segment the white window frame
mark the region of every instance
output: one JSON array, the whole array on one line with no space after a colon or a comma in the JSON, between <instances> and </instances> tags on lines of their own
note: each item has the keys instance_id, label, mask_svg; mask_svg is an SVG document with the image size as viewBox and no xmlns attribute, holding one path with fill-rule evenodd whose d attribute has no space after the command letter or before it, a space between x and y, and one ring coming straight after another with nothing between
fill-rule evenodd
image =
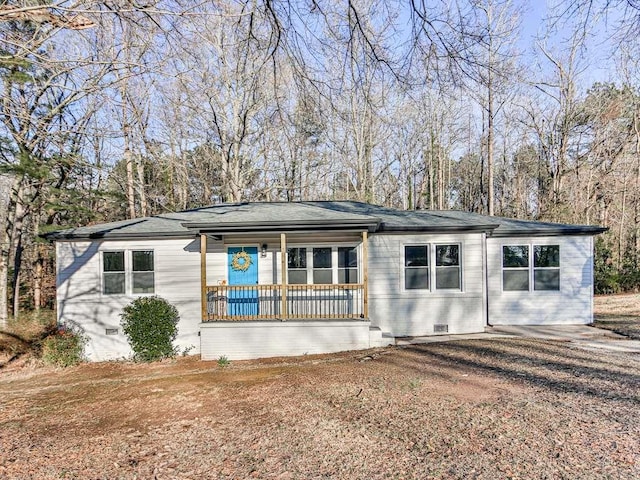
<instances>
[{"instance_id":1,"label":"white window frame","mask_svg":"<svg viewBox=\"0 0 640 480\"><path fill-rule=\"evenodd\" d=\"M562 260L561 255L562 247L560 243L538 243L530 242L513 242L501 244L500 248L501 266L500 274L501 284L501 292L508 294L521 294L525 293L548 294L559 294L562 290ZM528 247L528 267L506 267L507 270L528 270L528 290L505 290L504 285L504 273L505 269L504 262L504 247L514 247L516 246L524 246ZM535 267L535 247L558 247L559 263L559 267ZM559 278L558 289L541 290L535 289L535 270L557 270Z\"/></svg>"},{"instance_id":2,"label":"white window frame","mask_svg":"<svg viewBox=\"0 0 640 480\"><path fill-rule=\"evenodd\" d=\"M524 243L516 243L502 244L500 248L501 264L501 282L502 292L514 293L531 291L531 287L532 277L531 273L532 267L531 256L532 248L531 244L523 242ZM527 256L527 267L505 267L504 262L504 247L527 247L528 251ZM506 290L504 282L504 271L527 271L528 287L527 289L517 290Z\"/></svg>"},{"instance_id":3,"label":"white window frame","mask_svg":"<svg viewBox=\"0 0 640 480\"><path fill-rule=\"evenodd\" d=\"M356 250L358 265L357 264L358 278L358 282L350 285L362 284L362 257L360 245L350 242L340 242L328 244L302 244L296 243L287 245L287 257L286 261L287 267L286 272L288 284L288 249L299 248L306 248L306 263L307 281L306 285L314 285L313 278L313 248L331 248L331 277L332 281L329 285L338 285L339 274L338 273L338 248L341 247L355 248ZM296 284L300 286L305 284Z\"/></svg>"},{"instance_id":4,"label":"white window frame","mask_svg":"<svg viewBox=\"0 0 640 480\"><path fill-rule=\"evenodd\" d=\"M532 269L532 273L531 282L532 291L539 292L560 292L562 287L561 259L561 248L560 244L534 244L531 253ZM558 247L558 267L535 267L535 247ZM535 289L535 275L536 271L553 271L558 270L558 289Z\"/></svg>"},{"instance_id":5,"label":"white window frame","mask_svg":"<svg viewBox=\"0 0 640 480\"><path fill-rule=\"evenodd\" d=\"M430 292L433 285L432 263L431 244L426 242L424 243L409 243L401 245L401 267L403 272L401 280L402 290L406 292ZM428 288L412 288L410 289L406 288L406 277L407 269L424 269L426 268L428 276ZM406 247L425 247L427 252L427 266L407 267L406 262Z\"/></svg>"},{"instance_id":6,"label":"white window frame","mask_svg":"<svg viewBox=\"0 0 640 480\"><path fill-rule=\"evenodd\" d=\"M127 296L134 297L151 296L156 294L157 286L156 276L157 268L156 260L157 262L156 251L152 248L140 248L122 249L115 248L102 250L100 256L100 292L101 296L110 297ZM145 293L133 293L133 252L146 252L151 251L153 255L153 270L148 272L153 272L153 292ZM123 293L104 293L105 284L104 279L104 274L109 272L104 272L104 253L118 253L124 252L124 271L125 287ZM137 273L144 273L142 271Z\"/></svg>"},{"instance_id":7,"label":"white window frame","mask_svg":"<svg viewBox=\"0 0 640 480\"><path fill-rule=\"evenodd\" d=\"M101 295L111 297L122 296L127 295L127 283L128 285L127 276L127 251L123 249L109 249L107 250L101 251L100 258L100 291ZM106 293L104 290L106 285L105 278L105 274L112 273L121 273L119 272L106 272L104 269L104 255L107 253L123 253L123 257L124 271L122 272L124 275L124 291L121 293Z\"/></svg>"},{"instance_id":8,"label":"white window frame","mask_svg":"<svg viewBox=\"0 0 640 480\"><path fill-rule=\"evenodd\" d=\"M130 281L131 295L136 296L155 295L156 287L156 257L154 249L130 249L129 252L130 262L130 266L131 266L129 275L130 277ZM144 270L136 271L133 270L133 256L134 252L151 252L152 256L153 268L152 270L142 271ZM136 273L151 273L153 276L153 287L151 292L133 292L134 284L134 277Z\"/></svg>"},{"instance_id":9,"label":"white window frame","mask_svg":"<svg viewBox=\"0 0 640 480\"><path fill-rule=\"evenodd\" d=\"M418 242L407 243L401 244L400 263L402 270L402 274L400 280L401 291L407 293L449 294L457 294L464 293L464 246L463 242L451 242L442 241L438 242L426 242L422 243ZM459 263L458 267L460 288L437 288L437 271L444 266L436 267L436 248L439 246L448 246L451 245L458 245L458 259ZM427 247L427 264L429 279L429 287L422 289L406 289L406 274L407 268L412 268L405 265L405 247Z\"/></svg>"}]
</instances>

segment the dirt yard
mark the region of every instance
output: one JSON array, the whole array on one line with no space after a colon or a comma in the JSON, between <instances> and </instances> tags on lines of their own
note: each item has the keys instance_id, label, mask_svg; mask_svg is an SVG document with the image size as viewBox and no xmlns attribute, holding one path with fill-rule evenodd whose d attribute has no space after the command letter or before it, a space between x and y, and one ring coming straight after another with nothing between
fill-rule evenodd
<instances>
[{"instance_id":1,"label":"dirt yard","mask_svg":"<svg viewBox=\"0 0 640 480\"><path fill-rule=\"evenodd\" d=\"M637 356L572 350L564 344L518 340L455 342L400 349L393 348L368 352L264 362L236 362L226 369L190 358L144 366L121 363L85 365L60 371L41 368L0 376L0 478L193 478L363 478L640 478L640 360Z\"/></svg>"},{"instance_id":2,"label":"dirt yard","mask_svg":"<svg viewBox=\"0 0 640 480\"><path fill-rule=\"evenodd\" d=\"M640 359L639 355L579 350L565 343L516 339L453 342L329 355L232 363L226 368L190 357L148 365L124 363L89 364L58 371L27 362L19 368L0 368L0 478L15 479L154 479L383 479L549 479L640 478Z\"/></svg>"}]
</instances>

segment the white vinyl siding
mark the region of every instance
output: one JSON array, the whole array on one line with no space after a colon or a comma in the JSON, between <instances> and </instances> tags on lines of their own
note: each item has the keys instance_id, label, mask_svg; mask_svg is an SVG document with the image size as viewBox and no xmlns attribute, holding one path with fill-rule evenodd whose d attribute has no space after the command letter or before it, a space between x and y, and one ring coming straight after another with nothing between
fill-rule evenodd
<instances>
[{"instance_id":1,"label":"white vinyl siding","mask_svg":"<svg viewBox=\"0 0 640 480\"><path fill-rule=\"evenodd\" d=\"M82 329L90 340L85 352L93 361L126 358L132 353L120 326L120 315L124 307L141 294L133 292L131 252L154 252L153 278L154 294L164 298L175 306L180 313L179 335L175 343L179 350L191 348L190 353L199 353L200 341L198 334L201 319L200 306L200 268L199 241L191 238L124 241L56 241L57 267L57 309L59 322L74 325ZM103 293L103 252L124 252L127 280L128 284L124 294L107 295ZM149 285L148 271L140 270L139 274L148 274L146 279L136 281L138 287ZM105 335L107 330L118 329L118 335ZM139 268L149 268L148 264Z\"/></svg>"},{"instance_id":2,"label":"white vinyl siding","mask_svg":"<svg viewBox=\"0 0 640 480\"><path fill-rule=\"evenodd\" d=\"M370 236L369 245L369 314L373 326L377 326L384 332L399 336L432 335L435 330L434 325L448 325L448 334L482 332L485 325L483 310L483 235L479 233L462 233L460 234L375 234ZM437 245L459 245L459 253L460 289L437 289L431 280L429 290L405 288L405 246L428 245L432 251L430 265L432 275L437 275L435 264L435 249Z\"/></svg>"},{"instance_id":3,"label":"white vinyl siding","mask_svg":"<svg viewBox=\"0 0 640 480\"><path fill-rule=\"evenodd\" d=\"M496 325L586 324L593 322L592 313L593 266L592 236L555 236L553 237L536 237L532 239L512 238L487 238L487 274L489 323ZM521 291L504 291L503 286L503 246L529 245L529 289ZM553 258L555 253L555 248L547 249L548 261L540 263L541 257L536 267L535 246L545 247L557 247L557 259ZM538 272L538 289L535 284L536 271L541 272L555 272L543 274L547 277L544 281L547 289L542 289L540 274ZM558 281L559 290L549 288L554 286L556 276Z\"/></svg>"}]
</instances>

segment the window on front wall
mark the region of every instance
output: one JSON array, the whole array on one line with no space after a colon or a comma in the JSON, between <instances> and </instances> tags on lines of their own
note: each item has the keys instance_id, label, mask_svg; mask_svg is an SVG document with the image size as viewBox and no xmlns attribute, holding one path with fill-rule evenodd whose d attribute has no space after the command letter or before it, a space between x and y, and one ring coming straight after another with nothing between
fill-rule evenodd
<instances>
[{"instance_id":1,"label":"window on front wall","mask_svg":"<svg viewBox=\"0 0 640 480\"><path fill-rule=\"evenodd\" d=\"M532 286L534 291L560 291L560 245L533 245L531 249L529 245L519 245L515 246L503 246L503 291L530 291Z\"/></svg>"},{"instance_id":2,"label":"window on front wall","mask_svg":"<svg viewBox=\"0 0 640 480\"><path fill-rule=\"evenodd\" d=\"M313 248L312 252L313 272L313 284L332 284L332 247L322 247L320 248Z\"/></svg>"},{"instance_id":3,"label":"window on front wall","mask_svg":"<svg viewBox=\"0 0 640 480\"><path fill-rule=\"evenodd\" d=\"M357 247L353 246L338 247L327 246L312 247L291 247L287 249L287 275L289 284L350 284L358 283L358 260Z\"/></svg>"},{"instance_id":4,"label":"window on front wall","mask_svg":"<svg viewBox=\"0 0 640 480\"><path fill-rule=\"evenodd\" d=\"M132 293L137 294L154 293L154 251L132 251Z\"/></svg>"},{"instance_id":5,"label":"window on front wall","mask_svg":"<svg viewBox=\"0 0 640 480\"><path fill-rule=\"evenodd\" d=\"M358 272L357 251L357 247L338 247L338 283L343 284L358 283Z\"/></svg>"},{"instance_id":6,"label":"window on front wall","mask_svg":"<svg viewBox=\"0 0 640 480\"><path fill-rule=\"evenodd\" d=\"M558 245L536 245L534 248L534 289L543 291L548 290L555 291L560 290L560 258Z\"/></svg>"},{"instance_id":7,"label":"window on front wall","mask_svg":"<svg viewBox=\"0 0 640 480\"><path fill-rule=\"evenodd\" d=\"M405 289L429 289L429 245L418 245L416 246L405 246L404 256L405 264Z\"/></svg>"},{"instance_id":8,"label":"window on front wall","mask_svg":"<svg viewBox=\"0 0 640 480\"><path fill-rule=\"evenodd\" d=\"M287 273L288 283L293 284L307 284L307 261L306 257L307 253L307 248L288 248L287 253L287 262L288 268Z\"/></svg>"},{"instance_id":9,"label":"window on front wall","mask_svg":"<svg viewBox=\"0 0 640 480\"><path fill-rule=\"evenodd\" d=\"M147 294L154 293L155 289L154 260L154 251L141 250L139 251L106 251L102 253L103 271L103 294L108 295L121 295L129 293L134 294Z\"/></svg>"},{"instance_id":10,"label":"window on front wall","mask_svg":"<svg viewBox=\"0 0 640 480\"><path fill-rule=\"evenodd\" d=\"M449 245L435 245L435 261L436 289L460 290L461 284L460 246L456 244Z\"/></svg>"},{"instance_id":11,"label":"window on front wall","mask_svg":"<svg viewBox=\"0 0 640 480\"><path fill-rule=\"evenodd\" d=\"M117 294L124 294L126 282L125 279L125 252L121 251L116 251L112 252L103 252L103 293L108 295Z\"/></svg>"},{"instance_id":12,"label":"window on front wall","mask_svg":"<svg viewBox=\"0 0 640 480\"><path fill-rule=\"evenodd\" d=\"M508 291L529 291L529 246L525 245L518 245L516 246L503 246L503 290Z\"/></svg>"}]
</instances>

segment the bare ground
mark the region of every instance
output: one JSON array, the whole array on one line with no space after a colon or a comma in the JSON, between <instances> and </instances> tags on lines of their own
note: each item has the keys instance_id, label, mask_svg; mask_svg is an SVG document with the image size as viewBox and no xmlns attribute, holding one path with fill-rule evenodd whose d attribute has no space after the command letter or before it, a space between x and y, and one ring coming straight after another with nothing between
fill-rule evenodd
<instances>
[{"instance_id":1,"label":"bare ground","mask_svg":"<svg viewBox=\"0 0 640 480\"><path fill-rule=\"evenodd\" d=\"M85 365L60 371L41 368L0 377L0 478L499 478L638 478L640 474L640 359L632 355L593 353L570 349L567 344L507 339L503 340L457 342L372 351L368 357L357 353L265 362L238 362L225 369L193 358L142 366L123 363Z\"/></svg>"},{"instance_id":2,"label":"bare ground","mask_svg":"<svg viewBox=\"0 0 640 480\"><path fill-rule=\"evenodd\" d=\"M0 478L19 479L79 478L84 479L243 479L247 478L316 479L436 479L547 479L640 478L640 357L636 354L597 352L574 349L568 343L522 339L498 339L454 342L329 355L232 363L227 369L192 357L146 365L123 363L88 364L57 371L31 363L0 369Z\"/></svg>"}]
</instances>

